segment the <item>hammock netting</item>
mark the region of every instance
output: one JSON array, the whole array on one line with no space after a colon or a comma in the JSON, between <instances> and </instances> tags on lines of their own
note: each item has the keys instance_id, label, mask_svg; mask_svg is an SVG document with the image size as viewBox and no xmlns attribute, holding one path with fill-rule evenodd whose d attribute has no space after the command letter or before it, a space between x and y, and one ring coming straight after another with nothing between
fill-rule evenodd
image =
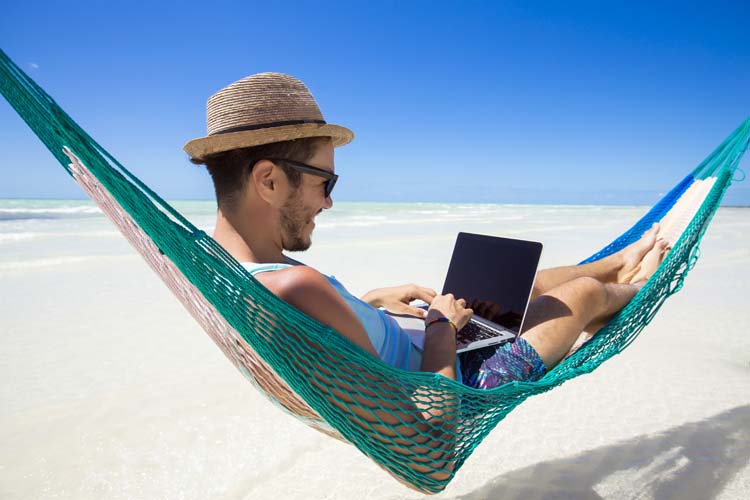
<instances>
[{"instance_id":1,"label":"hammock netting","mask_svg":"<svg viewBox=\"0 0 750 500\"><path fill-rule=\"evenodd\" d=\"M698 257L698 246L707 227L733 177L750 139L750 118L742 123L722 144L619 238L583 262L598 260L627 246L658 220L673 246L663 263L637 296L591 339L537 382L514 382L489 390L478 390L433 373L403 371L389 365L358 348L336 331L304 314L273 295L207 234L195 227L105 151L58 106L51 98L0 50L0 91L61 164L123 233L238 369L276 404L319 431L351 443L404 484L428 494L443 490L483 438L513 409L530 396L550 390L568 380L591 371L629 345L648 324L667 298L679 290Z\"/></svg>"}]
</instances>

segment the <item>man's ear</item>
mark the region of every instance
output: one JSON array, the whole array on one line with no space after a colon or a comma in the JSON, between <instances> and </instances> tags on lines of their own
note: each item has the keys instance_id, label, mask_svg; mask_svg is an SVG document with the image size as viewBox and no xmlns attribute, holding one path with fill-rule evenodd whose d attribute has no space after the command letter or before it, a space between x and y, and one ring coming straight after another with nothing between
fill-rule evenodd
<instances>
[{"instance_id":1,"label":"man's ear","mask_svg":"<svg viewBox=\"0 0 750 500\"><path fill-rule=\"evenodd\" d=\"M250 181L253 185L260 198L269 204L275 206L282 197L281 189L282 185L280 182L279 174L283 174L280 169L275 166L270 160L262 159L255 163L250 175Z\"/></svg>"}]
</instances>

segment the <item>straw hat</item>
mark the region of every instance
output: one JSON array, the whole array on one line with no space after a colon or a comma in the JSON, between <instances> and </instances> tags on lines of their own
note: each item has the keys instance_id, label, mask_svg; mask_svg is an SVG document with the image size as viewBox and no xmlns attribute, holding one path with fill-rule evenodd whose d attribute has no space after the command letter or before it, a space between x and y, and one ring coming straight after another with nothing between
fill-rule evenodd
<instances>
[{"instance_id":1,"label":"straw hat","mask_svg":"<svg viewBox=\"0 0 750 500\"><path fill-rule=\"evenodd\" d=\"M289 75L278 73L259 73L242 79L227 86L210 97L207 103L207 136L189 141L183 148L194 159L201 160L214 153L277 142L310 137L330 137L335 147L349 143L353 138L353 133L347 128L326 123L315 100L305 85L299 80Z\"/></svg>"}]
</instances>

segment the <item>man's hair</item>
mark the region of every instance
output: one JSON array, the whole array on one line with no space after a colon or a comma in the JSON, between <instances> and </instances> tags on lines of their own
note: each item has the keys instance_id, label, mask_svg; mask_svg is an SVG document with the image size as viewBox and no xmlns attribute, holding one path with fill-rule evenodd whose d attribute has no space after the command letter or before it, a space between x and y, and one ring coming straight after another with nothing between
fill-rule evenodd
<instances>
[{"instance_id":1,"label":"man's hair","mask_svg":"<svg viewBox=\"0 0 750 500\"><path fill-rule=\"evenodd\" d=\"M234 208L250 177L252 169L257 162L263 159L274 158L286 159L306 162L313 156L318 145L331 140L327 137L314 137L267 144L253 147L231 150L210 155L201 160L191 159L192 164L205 165L213 181L218 207L230 209ZM293 188L297 188L301 182L301 173L285 164L280 162L278 166L283 170Z\"/></svg>"}]
</instances>

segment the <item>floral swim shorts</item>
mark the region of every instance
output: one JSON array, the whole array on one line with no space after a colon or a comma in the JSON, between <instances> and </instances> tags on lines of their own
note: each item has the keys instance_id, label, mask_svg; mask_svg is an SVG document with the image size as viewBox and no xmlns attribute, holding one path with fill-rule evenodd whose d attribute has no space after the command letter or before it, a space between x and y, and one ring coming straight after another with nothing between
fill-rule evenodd
<instances>
[{"instance_id":1,"label":"floral swim shorts","mask_svg":"<svg viewBox=\"0 0 750 500\"><path fill-rule=\"evenodd\" d=\"M463 383L474 388L487 389L499 386L512 381L534 381L540 379L546 372L546 368L541 358L531 345L519 336L515 341L465 352L459 354L460 367Z\"/></svg>"}]
</instances>

